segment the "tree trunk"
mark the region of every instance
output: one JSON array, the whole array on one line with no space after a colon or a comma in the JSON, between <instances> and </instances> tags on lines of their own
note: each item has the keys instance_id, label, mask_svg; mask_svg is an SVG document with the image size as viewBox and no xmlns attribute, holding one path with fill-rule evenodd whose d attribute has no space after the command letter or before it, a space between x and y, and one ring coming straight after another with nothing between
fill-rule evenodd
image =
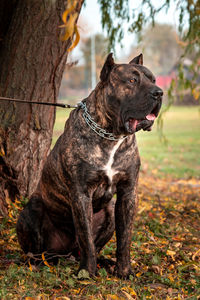
<instances>
[{"instance_id":1,"label":"tree trunk","mask_svg":"<svg viewBox=\"0 0 200 300\"><path fill-rule=\"evenodd\" d=\"M40 101L56 102L57 97L67 57L67 50L70 45L70 41L61 42L59 38L60 34L61 16L66 7L66 0L1 0L0 7L0 17L4 15L4 20L0 22L0 96ZM0 100L0 214L3 215L7 213L6 199L7 197L13 201L20 196L29 197L35 189L51 144L52 132L55 119L55 111L54 107L41 105L13 103ZM84 0L78 0L76 9L79 14Z\"/></svg>"}]
</instances>

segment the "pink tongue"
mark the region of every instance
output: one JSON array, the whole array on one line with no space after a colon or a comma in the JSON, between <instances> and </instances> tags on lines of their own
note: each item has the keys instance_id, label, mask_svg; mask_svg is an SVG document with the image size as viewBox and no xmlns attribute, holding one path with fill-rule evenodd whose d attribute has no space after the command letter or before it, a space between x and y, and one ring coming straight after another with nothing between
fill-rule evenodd
<instances>
[{"instance_id":1,"label":"pink tongue","mask_svg":"<svg viewBox=\"0 0 200 300\"><path fill-rule=\"evenodd\" d=\"M129 122L129 126L131 126L132 130L136 131L137 124L139 123L138 120L132 119L130 119Z\"/></svg>"},{"instance_id":2,"label":"pink tongue","mask_svg":"<svg viewBox=\"0 0 200 300\"><path fill-rule=\"evenodd\" d=\"M153 114L148 114L146 117L147 120L152 120L152 121L156 119L156 116Z\"/></svg>"},{"instance_id":3,"label":"pink tongue","mask_svg":"<svg viewBox=\"0 0 200 300\"><path fill-rule=\"evenodd\" d=\"M133 125L134 130L135 132L138 122L138 120L134 120Z\"/></svg>"}]
</instances>

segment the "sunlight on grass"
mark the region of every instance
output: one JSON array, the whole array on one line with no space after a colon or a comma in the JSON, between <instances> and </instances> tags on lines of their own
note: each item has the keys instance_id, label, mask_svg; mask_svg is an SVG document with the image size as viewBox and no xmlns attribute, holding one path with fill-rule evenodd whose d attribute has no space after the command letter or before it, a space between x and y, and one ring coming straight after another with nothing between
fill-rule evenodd
<instances>
[{"instance_id":1,"label":"sunlight on grass","mask_svg":"<svg viewBox=\"0 0 200 300\"><path fill-rule=\"evenodd\" d=\"M192 176L200 176L200 156L199 152L200 144L200 122L199 107L172 107L164 116L164 124L163 131L168 141L167 145L161 143L155 125L152 133L144 132L139 132L137 136L139 148L142 160L142 165L145 170L150 171L154 170L158 175L172 175L175 177L183 177L188 178Z\"/></svg>"}]
</instances>

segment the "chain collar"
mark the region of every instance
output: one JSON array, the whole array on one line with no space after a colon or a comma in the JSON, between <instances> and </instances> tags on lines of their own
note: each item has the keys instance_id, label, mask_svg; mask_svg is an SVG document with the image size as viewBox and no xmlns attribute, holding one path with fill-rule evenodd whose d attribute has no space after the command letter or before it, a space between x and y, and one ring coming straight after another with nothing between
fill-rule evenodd
<instances>
[{"instance_id":1,"label":"chain collar","mask_svg":"<svg viewBox=\"0 0 200 300\"><path fill-rule=\"evenodd\" d=\"M119 140L127 138L127 136L125 136L121 138L117 138L112 134L114 133L110 133L103 129L96 123L88 112L87 108L85 103L81 102L79 104L81 108L82 108L84 112L83 113L83 117L85 121L92 130L97 134L103 138L114 141L119 141Z\"/></svg>"}]
</instances>

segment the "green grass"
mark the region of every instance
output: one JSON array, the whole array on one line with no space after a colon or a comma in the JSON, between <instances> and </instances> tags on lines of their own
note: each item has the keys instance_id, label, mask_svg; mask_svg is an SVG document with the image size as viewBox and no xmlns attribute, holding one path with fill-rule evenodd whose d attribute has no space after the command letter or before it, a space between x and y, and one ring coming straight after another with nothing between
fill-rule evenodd
<instances>
[{"instance_id":1,"label":"green grass","mask_svg":"<svg viewBox=\"0 0 200 300\"><path fill-rule=\"evenodd\" d=\"M67 119L69 116L71 109L57 108L56 113L56 120L54 126L53 136L52 141L52 146L54 145L57 139L62 133L64 129L65 123Z\"/></svg>"},{"instance_id":2,"label":"green grass","mask_svg":"<svg viewBox=\"0 0 200 300\"><path fill-rule=\"evenodd\" d=\"M138 132L138 141L142 162L146 165L146 169L151 171L153 170L159 175L171 175L174 177L182 178L199 177L200 173L200 116L198 107L172 107L163 117L164 124L163 128L163 132L167 139L167 144L162 143L159 139L158 131L154 128L153 132Z\"/></svg>"},{"instance_id":3,"label":"green grass","mask_svg":"<svg viewBox=\"0 0 200 300\"><path fill-rule=\"evenodd\" d=\"M156 124L154 126L152 132L147 132L141 131L136 134L137 137L142 164L142 170L146 172L152 172L161 177L168 175L177 178L181 178L200 177L200 116L198 107L176 107L172 106L168 112L163 117L164 124L163 128L163 132L167 140L167 145L159 139L159 135ZM68 117L70 110L58 109L57 112L52 145L54 144L59 135L63 132L65 122Z\"/></svg>"}]
</instances>

